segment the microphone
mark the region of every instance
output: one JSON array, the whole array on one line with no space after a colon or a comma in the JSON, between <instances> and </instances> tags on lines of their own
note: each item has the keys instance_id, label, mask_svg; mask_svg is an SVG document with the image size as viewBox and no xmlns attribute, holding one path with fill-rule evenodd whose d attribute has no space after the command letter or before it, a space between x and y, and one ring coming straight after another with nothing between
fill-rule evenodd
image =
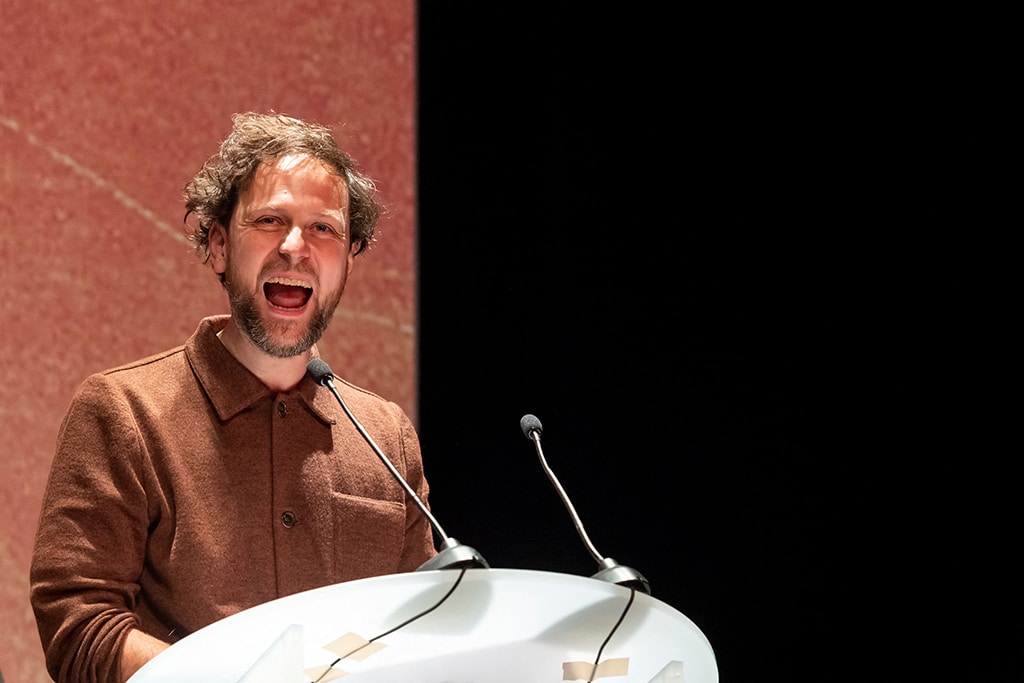
<instances>
[{"instance_id":1,"label":"microphone","mask_svg":"<svg viewBox=\"0 0 1024 683\"><path fill-rule=\"evenodd\" d=\"M329 389L360 434L393 476L402 486L428 520L442 540L438 554L418 567L417 571L440 569L489 568L487 561L474 549L459 542L445 533L441 526L417 494L405 480L351 411L339 393L334 383L334 375L328 364L319 358L314 358L307 365L307 372L316 383Z\"/></svg>"},{"instance_id":2,"label":"microphone","mask_svg":"<svg viewBox=\"0 0 1024 683\"><path fill-rule=\"evenodd\" d=\"M535 444L535 448L542 467L555 488L571 516L578 533L592 556L598 562L599 571L591 577L641 591L650 595L651 589L648 580L635 569L618 564L615 560L601 555L592 544L574 507L555 475L546 462L541 445L541 435L543 430L540 420L531 413L521 417L520 425L524 435Z\"/></svg>"}]
</instances>

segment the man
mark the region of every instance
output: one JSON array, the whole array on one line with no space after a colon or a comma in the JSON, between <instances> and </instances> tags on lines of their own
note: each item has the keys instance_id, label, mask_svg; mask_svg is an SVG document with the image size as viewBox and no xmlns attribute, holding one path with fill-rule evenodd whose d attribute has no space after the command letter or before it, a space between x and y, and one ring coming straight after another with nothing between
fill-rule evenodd
<instances>
[{"instance_id":1,"label":"man","mask_svg":"<svg viewBox=\"0 0 1024 683\"><path fill-rule=\"evenodd\" d=\"M331 394L306 375L306 367L340 299L357 255L369 246L381 212L374 185L338 147L326 128L284 116L235 115L233 131L185 189L187 213L198 255L209 263L229 294L231 315L205 318L184 346L87 378L74 397L62 425L42 508L31 567L31 598L50 675L59 683L124 681L169 644L221 618L269 600L337 582L415 569L436 554L429 522L364 441ZM428 495L417 434L399 406L343 381L336 382L345 402L422 500Z\"/></svg>"}]
</instances>

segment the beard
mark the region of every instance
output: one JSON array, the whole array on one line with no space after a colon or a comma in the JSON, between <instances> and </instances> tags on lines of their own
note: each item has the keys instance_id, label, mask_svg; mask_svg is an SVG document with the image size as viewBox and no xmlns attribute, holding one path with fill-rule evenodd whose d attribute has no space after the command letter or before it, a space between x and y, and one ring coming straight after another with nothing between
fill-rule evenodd
<instances>
[{"instance_id":1,"label":"beard","mask_svg":"<svg viewBox=\"0 0 1024 683\"><path fill-rule=\"evenodd\" d=\"M278 358L291 358L305 353L322 337L340 301L341 292L336 293L326 305L321 307L312 297L307 304L313 306L311 317L308 323L265 320L261 315L254 295L234 285L230 277L225 277L224 285L228 293L232 315L238 326L249 338L255 346L268 355ZM306 328L298 338L291 342L281 341L293 338L295 326L305 324Z\"/></svg>"}]
</instances>

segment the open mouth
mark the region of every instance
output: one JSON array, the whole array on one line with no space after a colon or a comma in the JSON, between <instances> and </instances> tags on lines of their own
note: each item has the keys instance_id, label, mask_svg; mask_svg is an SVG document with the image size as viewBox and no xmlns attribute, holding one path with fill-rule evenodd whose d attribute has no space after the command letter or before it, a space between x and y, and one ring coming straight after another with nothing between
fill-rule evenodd
<instances>
[{"instance_id":1,"label":"open mouth","mask_svg":"<svg viewBox=\"0 0 1024 683\"><path fill-rule=\"evenodd\" d=\"M277 277L268 280L263 287L265 297L271 305L277 308L287 310L298 310L305 306L312 294L312 288L304 282L287 278Z\"/></svg>"}]
</instances>

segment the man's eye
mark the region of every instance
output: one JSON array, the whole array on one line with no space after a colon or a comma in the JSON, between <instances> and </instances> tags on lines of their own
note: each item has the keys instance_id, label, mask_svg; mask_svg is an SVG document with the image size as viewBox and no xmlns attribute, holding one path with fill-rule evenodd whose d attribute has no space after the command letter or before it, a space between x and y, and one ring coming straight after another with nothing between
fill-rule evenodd
<instances>
[{"instance_id":1,"label":"man's eye","mask_svg":"<svg viewBox=\"0 0 1024 683\"><path fill-rule=\"evenodd\" d=\"M333 227L325 224L314 224L313 229L315 232L325 234L334 232Z\"/></svg>"}]
</instances>

